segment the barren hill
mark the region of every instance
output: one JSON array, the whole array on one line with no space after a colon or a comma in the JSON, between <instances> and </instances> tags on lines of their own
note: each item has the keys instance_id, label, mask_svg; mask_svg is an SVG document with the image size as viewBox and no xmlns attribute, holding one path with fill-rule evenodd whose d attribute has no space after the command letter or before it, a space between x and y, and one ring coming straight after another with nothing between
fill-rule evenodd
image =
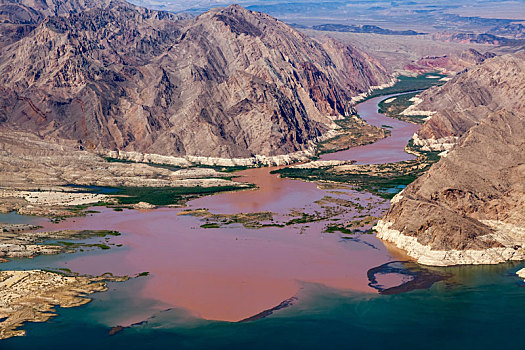
<instances>
[{"instance_id":1,"label":"barren hill","mask_svg":"<svg viewBox=\"0 0 525 350\"><path fill-rule=\"evenodd\" d=\"M447 155L431 167L429 171L407 187L393 199L391 208L377 227L379 237L394 243L420 262L431 265L484 264L498 263L510 260L525 260L525 111L524 107L525 75L523 55L493 58L437 88L428 91L423 94L423 101L418 107L437 111L419 132L420 140L437 140L458 139ZM438 142L426 144L436 146Z\"/></svg>"},{"instance_id":2,"label":"barren hill","mask_svg":"<svg viewBox=\"0 0 525 350\"><path fill-rule=\"evenodd\" d=\"M42 9L28 0L17 3L19 7L34 9L37 14L29 20L35 27L16 41L2 48L0 56L0 125L36 133L48 140L75 139L80 149L135 151L175 156L188 155L223 157L248 157L258 154L271 156L305 150L318 138L333 127L333 119L352 112L349 100L354 96L388 80L382 67L362 52L330 40L318 42L303 35L281 22L264 14L249 11L239 6L211 10L193 19L182 19L168 13L144 9L122 1L92 2L52 2L53 6Z\"/></svg>"},{"instance_id":3,"label":"barren hill","mask_svg":"<svg viewBox=\"0 0 525 350\"><path fill-rule=\"evenodd\" d=\"M479 64L467 69L443 86L430 89L420 95L422 102L410 109L434 115L422 127L418 132L417 143L436 149L445 149L447 144L452 144L463 134L493 112L503 109L510 111L525 111L525 55L523 51L516 54L511 54L490 58Z\"/></svg>"}]
</instances>

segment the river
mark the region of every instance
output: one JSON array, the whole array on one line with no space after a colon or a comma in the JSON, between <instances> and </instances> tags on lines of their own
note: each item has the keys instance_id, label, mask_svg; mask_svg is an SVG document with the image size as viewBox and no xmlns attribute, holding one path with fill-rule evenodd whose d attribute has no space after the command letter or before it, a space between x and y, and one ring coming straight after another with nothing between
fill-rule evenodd
<instances>
[{"instance_id":1,"label":"river","mask_svg":"<svg viewBox=\"0 0 525 350\"><path fill-rule=\"evenodd\" d=\"M123 235L109 239L113 248L55 256L44 256L2 264L3 269L40 268L68 268L76 272L95 275L107 272L129 276L148 270L150 275L122 283L110 283L110 291L93 295L94 301L80 308L58 310L59 316L44 324L27 324L28 336L4 341L1 349L43 348L52 349L71 347L89 349L97 346L132 349L149 346L155 348L264 348L268 347L317 348L321 346L361 348L375 347L396 348L418 344L425 336L442 335L442 326L450 331L449 346L462 346L479 340L469 337L483 326L510 337L509 327L502 329L495 322L507 317L524 325L525 303L523 283L512 274L521 264L480 267L437 269L452 274L448 282L440 282L429 288L396 295L380 295L370 286L367 272L372 268L404 258L401 252L386 246L371 234L346 235L324 231L331 222L349 222L364 216L381 216L390 204L379 197L345 188L322 189L313 183L282 178L270 173L273 168L256 168L237 173L240 180L257 184L256 190L225 193L197 199L188 203L189 209L205 208L214 213L226 214L271 211L281 220L295 213L316 213L327 209L318 202L327 196L360 204L363 209L345 207L340 214L318 222L252 229L236 224L218 228L202 228L203 219L181 214L181 208L115 211L105 208L96 214L66 220L58 224L39 220L45 229L108 229L120 231ZM350 159L362 164L407 160L413 157L404 152L404 146L417 129L415 125L388 118L377 112L377 103L391 96L382 96L358 104L358 113L365 120L376 126L390 125L392 136L372 144L326 155L322 159ZM376 275L384 288L407 282L406 276L395 272ZM268 317L249 322L237 322L273 308L286 300L291 300L293 305L274 312ZM130 326L114 336L108 336L109 329L115 325ZM510 315L507 311L516 308L522 311ZM481 317L485 309L492 317ZM504 290L506 299L496 297ZM428 348L440 348L439 344L431 344Z\"/></svg>"}]
</instances>

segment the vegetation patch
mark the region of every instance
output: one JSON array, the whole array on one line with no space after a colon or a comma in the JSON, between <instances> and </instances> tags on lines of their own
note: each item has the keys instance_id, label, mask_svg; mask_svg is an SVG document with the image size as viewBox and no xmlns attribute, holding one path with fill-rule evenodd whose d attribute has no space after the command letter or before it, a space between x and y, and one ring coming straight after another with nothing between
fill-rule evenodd
<instances>
[{"instance_id":1,"label":"vegetation patch","mask_svg":"<svg viewBox=\"0 0 525 350\"><path fill-rule=\"evenodd\" d=\"M321 206L325 206L328 204L336 204L340 206L350 208L354 208L360 211L364 209L364 207L359 203L348 200L343 199L341 198L337 198L329 196L326 196L321 199L317 201L313 202Z\"/></svg>"},{"instance_id":2,"label":"vegetation patch","mask_svg":"<svg viewBox=\"0 0 525 350\"><path fill-rule=\"evenodd\" d=\"M298 168L285 168L273 171L283 177L301 179L309 181L324 181L344 183L352 185L356 190L369 192L377 195L385 199L390 199L403 188L412 182L426 171L431 165L439 160L439 152L427 152L422 150L410 141L408 147L411 153L417 155L416 159L407 161L382 164L352 165L333 166L329 167L304 169Z\"/></svg>"},{"instance_id":3,"label":"vegetation patch","mask_svg":"<svg viewBox=\"0 0 525 350\"><path fill-rule=\"evenodd\" d=\"M196 217L200 217L206 220L206 223L200 226L202 228L218 228L237 223L241 224L246 228L256 228L276 226L281 227L281 225L273 222L273 213L269 212L242 213L232 214L217 214L211 213L206 209L196 209L194 210L186 210L182 211L177 215L191 215Z\"/></svg>"},{"instance_id":4,"label":"vegetation patch","mask_svg":"<svg viewBox=\"0 0 525 350\"><path fill-rule=\"evenodd\" d=\"M311 222L321 221L327 219L327 216L323 216L319 213L317 212L313 214L301 213L300 217L292 219L285 223L286 226L298 224L310 223Z\"/></svg>"},{"instance_id":5,"label":"vegetation patch","mask_svg":"<svg viewBox=\"0 0 525 350\"><path fill-rule=\"evenodd\" d=\"M340 232L344 234L351 234L355 233L351 230L347 229L344 225L340 224L336 224L338 225L329 225L325 228L325 232L327 233L331 233Z\"/></svg>"},{"instance_id":6,"label":"vegetation patch","mask_svg":"<svg viewBox=\"0 0 525 350\"><path fill-rule=\"evenodd\" d=\"M358 229L370 225L375 224L379 218L372 216L367 216L364 218L359 220L353 221L347 225L341 224L328 225L325 229L325 232L330 233L340 232L343 234L349 234L366 233L371 230L362 231Z\"/></svg>"},{"instance_id":7,"label":"vegetation patch","mask_svg":"<svg viewBox=\"0 0 525 350\"><path fill-rule=\"evenodd\" d=\"M200 164L194 167L199 168L208 168L213 169L219 172L231 173L235 172L249 169L254 167L248 166L228 166L210 165L206 165Z\"/></svg>"},{"instance_id":8,"label":"vegetation patch","mask_svg":"<svg viewBox=\"0 0 525 350\"><path fill-rule=\"evenodd\" d=\"M445 81L439 80L447 76L438 72L431 72L429 73L425 73L415 76L399 76L397 81L394 86L383 89L377 90L372 91L370 95L365 98L368 99L380 96L413 91L418 90L424 90L434 86L444 85ZM437 77L431 79L427 77Z\"/></svg>"},{"instance_id":9,"label":"vegetation patch","mask_svg":"<svg viewBox=\"0 0 525 350\"><path fill-rule=\"evenodd\" d=\"M101 157L104 159L108 162L123 163L137 163L137 162L130 160L118 158L110 157Z\"/></svg>"},{"instance_id":10,"label":"vegetation patch","mask_svg":"<svg viewBox=\"0 0 525 350\"><path fill-rule=\"evenodd\" d=\"M130 160L111 157L103 157L107 162L128 163L136 163L149 165L155 167L168 169L174 171L181 169L183 169L183 167L173 165L169 164L158 163L148 162L138 162ZM188 167L184 167L185 169L198 168L206 168L213 169L219 172L231 173L252 168L249 166L225 166L213 165L198 164Z\"/></svg>"},{"instance_id":11,"label":"vegetation patch","mask_svg":"<svg viewBox=\"0 0 525 350\"><path fill-rule=\"evenodd\" d=\"M407 122L415 124L423 124L428 116L424 115L402 115L401 113L406 109L414 103L411 100L420 92L414 92L397 96L395 100L389 103L385 103L390 99L385 99L378 104L379 109L379 113L383 113L388 117L401 120Z\"/></svg>"},{"instance_id":12,"label":"vegetation patch","mask_svg":"<svg viewBox=\"0 0 525 350\"><path fill-rule=\"evenodd\" d=\"M356 115L346 116L344 119L335 121L340 127L337 135L327 140L318 143L317 148L319 154L327 153L331 153L362 145L369 144L386 137L390 135L390 131L385 129L370 125Z\"/></svg>"},{"instance_id":13,"label":"vegetation patch","mask_svg":"<svg viewBox=\"0 0 525 350\"><path fill-rule=\"evenodd\" d=\"M120 187L115 194L119 196L116 198L119 204L126 205L136 204L140 202L146 202L157 206L167 205L182 204L187 201L202 196L222 192L233 191L253 187L253 185L247 185L242 187L236 186L224 186L202 187L198 186L194 187Z\"/></svg>"},{"instance_id":14,"label":"vegetation patch","mask_svg":"<svg viewBox=\"0 0 525 350\"><path fill-rule=\"evenodd\" d=\"M221 226L217 223L207 223L200 226L202 228L220 228Z\"/></svg>"}]
</instances>

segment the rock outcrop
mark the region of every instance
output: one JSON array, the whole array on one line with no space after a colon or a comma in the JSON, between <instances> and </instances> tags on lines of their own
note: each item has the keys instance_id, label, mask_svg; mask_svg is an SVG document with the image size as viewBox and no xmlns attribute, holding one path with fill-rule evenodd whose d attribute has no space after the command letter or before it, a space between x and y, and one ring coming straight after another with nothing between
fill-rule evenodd
<instances>
[{"instance_id":1,"label":"rock outcrop","mask_svg":"<svg viewBox=\"0 0 525 350\"><path fill-rule=\"evenodd\" d=\"M192 163L188 162L183 169L156 164L147 164L131 161L127 162L108 160L90 152L76 149L72 145L60 144L44 140L33 134L0 128L0 213L15 211L29 215L58 216L70 216L76 214L70 210L75 207L104 202L115 202L108 195L90 193L88 188L79 188L83 186L133 187L178 187L209 188L213 187L248 188L247 184L230 180L231 174L217 171L213 169L192 167ZM78 185L79 189L64 185ZM160 163L164 164L160 158Z\"/></svg>"},{"instance_id":2,"label":"rock outcrop","mask_svg":"<svg viewBox=\"0 0 525 350\"><path fill-rule=\"evenodd\" d=\"M519 277L525 280L525 268L523 268L519 270L515 273L519 276Z\"/></svg>"},{"instance_id":3,"label":"rock outcrop","mask_svg":"<svg viewBox=\"0 0 525 350\"><path fill-rule=\"evenodd\" d=\"M87 295L107 290L106 281L123 281L128 278L123 277L101 276L101 277L67 276L61 274L39 270L28 270L24 271L0 271L0 339L5 339L15 336L25 336L25 330L19 328L28 322L45 322L56 315L54 307L59 306L65 308L75 307L83 305L90 301Z\"/></svg>"},{"instance_id":4,"label":"rock outcrop","mask_svg":"<svg viewBox=\"0 0 525 350\"><path fill-rule=\"evenodd\" d=\"M410 107L406 112L418 112L431 116L413 138L415 145L421 146L423 150L446 150L440 161L432 166L429 171L408 186L392 200L392 206L384 218L377 225L378 237L395 244L421 263L430 265L491 264L512 260L525 260L525 52L490 58L458 75L442 86L429 89L420 95L414 107Z\"/></svg>"},{"instance_id":5,"label":"rock outcrop","mask_svg":"<svg viewBox=\"0 0 525 350\"><path fill-rule=\"evenodd\" d=\"M0 55L0 125L35 133L48 140L75 140L78 148L103 152L112 151L136 152L172 156L196 156L226 158L250 158L256 155L273 156L305 151L320 137L334 127L334 118L352 113L351 98L389 81L383 68L370 57L354 48L328 39L322 42L311 39L272 17L236 6L212 10L192 19L185 19L166 12L144 9L119 0L107 1L77 0L73 2L56 0L40 7L28 0L17 1L13 6L4 0L1 5L12 12L3 12L7 19L0 27L24 25L25 29L4 42Z\"/></svg>"},{"instance_id":6,"label":"rock outcrop","mask_svg":"<svg viewBox=\"0 0 525 350\"><path fill-rule=\"evenodd\" d=\"M409 112L431 114L432 116L421 128L414 139L415 144L422 146L428 150L447 150L466 132L472 127L478 124L489 115L496 111L503 109L510 111L525 111L525 52L521 51L516 54L510 54L491 58L478 65L469 68L442 86L430 89L421 94L419 103L411 107Z\"/></svg>"},{"instance_id":7,"label":"rock outcrop","mask_svg":"<svg viewBox=\"0 0 525 350\"><path fill-rule=\"evenodd\" d=\"M448 154L394 198L392 206L381 222L377 225L378 237L394 243L420 262L428 265L490 264L513 260L525 260L525 113L518 111L510 112L503 110L491 114L465 133Z\"/></svg>"},{"instance_id":8,"label":"rock outcrop","mask_svg":"<svg viewBox=\"0 0 525 350\"><path fill-rule=\"evenodd\" d=\"M484 33L439 33L432 35L434 40L439 40L447 42L453 42L466 44L471 43L489 45L521 46L524 42L521 40L511 39L506 37L493 35L494 34Z\"/></svg>"},{"instance_id":9,"label":"rock outcrop","mask_svg":"<svg viewBox=\"0 0 525 350\"><path fill-rule=\"evenodd\" d=\"M420 73L440 71L446 74L455 74L464 70L476 64L480 64L487 59L495 56L495 53L488 52L482 53L474 49L469 49L462 52L449 54L441 56L426 56L405 66L405 70Z\"/></svg>"}]
</instances>

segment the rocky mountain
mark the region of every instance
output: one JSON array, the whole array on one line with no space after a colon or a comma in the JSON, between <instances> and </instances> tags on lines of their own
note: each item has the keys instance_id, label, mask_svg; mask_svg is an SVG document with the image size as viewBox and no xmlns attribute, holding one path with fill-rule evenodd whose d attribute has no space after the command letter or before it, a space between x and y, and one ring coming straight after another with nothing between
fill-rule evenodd
<instances>
[{"instance_id":1,"label":"rocky mountain","mask_svg":"<svg viewBox=\"0 0 525 350\"><path fill-rule=\"evenodd\" d=\"M486 264L503 262L509 260L525 260L525 114L502 111L492 114L468 131L446 157L431 167L429 171L407 187L396 197L390 210L377 227L379 237L396 244L421 263L433 265L473 264L482 263Z\"/></svg>"},{"instance_id":2,"label":"rocky mountain","mask_svg":"<svg viewBox=\"0 0 525 350\"><path fill-rule=\"evenodd\" d=\"M523 46L525 43L525 41L516 39L499 36L487 33L437 33L432 35L433 39L447 42L468 43L472 43L490 45L519 46Z\"/></svg>"},{"instance_id":3,"label":"rocky mountain","mask_svg":"<svg viewBox=\"0 0 525 350\"><path fill-rule=\"evenodd\" d=\"M95 7L103 7L109 4L110 0L73 0L69 1L55 0L0 0L0 48L24 37L36 28L36 25L49 16L66 15L72 13L77 13Z\"/></svg>"},{"instance_id":4,"label":"rocky mountain","mask_svg":"<svg viewBox=\"0 0 525 350\"><path fill-rule=\"evenodd\" d=\"M521 51L517 53L494 57L486 60L481 64L468 68L443 86L430 89L421 94L419 103L412 106L405 112L425 114L433 116L421 127L415 138L415 143L428 149L443 150L451 147L457 139L472 127L494 112L503 109L510 111L525 111L525 52Z\"/></svg>"},{"instance_id":5,"label":"rocky mountain","mask_svg":"<svg viewBox=\"0 0 525 350\"><path fill-rule=\"evenodd\" d=\"M524 103L525 79L523 55L509 56L491 58L481 65L458 76L439 88L435 88L423 94L420 106L437 111L418 133L422 139L427 136L442 140L451 137L457 138L457 142L441 160L432 166L429 171L407 187L393 199L391 208L377 227L379 237L395 244L421 263L432 265L486 264L525 259L525 107Z\"/></svg>"},{"instance_id":6,"label":"rocky mountain","mask_svg":"<svg viewBox=\"0 0 525 350\"><path fill-rule=\"evenodd\" d=\"M3 23L24 24L36 24L48 16L54 16L63 15L80 12L90 8L107 6L110 2L110 0L29 0L0 0L0 18Z\"/></svg>"},{"instance_id":7,"label":"rocky mountain","mask_svg":"<svg viewBox=\"0 0 525 350\"><path fill-rule=\"evenodd\" d=\"M427 34L425 33L420 33L413 30L394 30L382 28L378 26L372 25L354 25L332 24L322 24L318 25L312 26L312 29L322 31L348 32L357 33L371 33L385 35L404 35L406 36Z\"/></svg>"},{"instance_id":8,"label":"rocky mountain","mask_svg":"<svg viewBox=\"0 0 525 350\"><path fill-rule=\"evenodd\" d=\"M425 56L405 66L404 69L408 71L420 73L440 71L446 74L456 74L457 72L464 71L466 68L476 64L480 64L487 59L496 56L494 53L488 52L482 53L474 49L469 49L462 52L439 56Z\"/></svg>"},{"instance_id":9,"label":"rocky mountain","mask_svg":"<svg viewBox=\"0 0 525 350\"><path fill-rule=\"evenodd\" d=\"M0 126L33 132L47 140L75 140L80 148L98 151L119 150L175 156L191 155L231 158L258 155L272 156L306 150L320 137L334 127L334 119L352 112L350 101L352 97L388 81L385 70L370 57L354 48L329 40L321 42L308 38L281 22L264 14L249 11L239 6L211 10L193 19L185 19L166 12L144 9L119 0L95 3L87 0L74 2L52 2L46 7L28 0L22 0L7 6L29 9L25 17L18 11L16 16L2 11L12 26L17 21L35 27L1 49L0 58Z\"/></svg>"},{"instance_id":10,"label":"rocky mountain","mask_svg":"<svg viewBox=\"0 0 525 350\"><path fill-rule=\"evenodd\" d=\"M524 39L525 37L525 25L522 23L509 23L511 24L506 24L497 26L491 29L490 33L497 35L507 36L512 38L519 39Z\"/></svg>"}]
</instances>

